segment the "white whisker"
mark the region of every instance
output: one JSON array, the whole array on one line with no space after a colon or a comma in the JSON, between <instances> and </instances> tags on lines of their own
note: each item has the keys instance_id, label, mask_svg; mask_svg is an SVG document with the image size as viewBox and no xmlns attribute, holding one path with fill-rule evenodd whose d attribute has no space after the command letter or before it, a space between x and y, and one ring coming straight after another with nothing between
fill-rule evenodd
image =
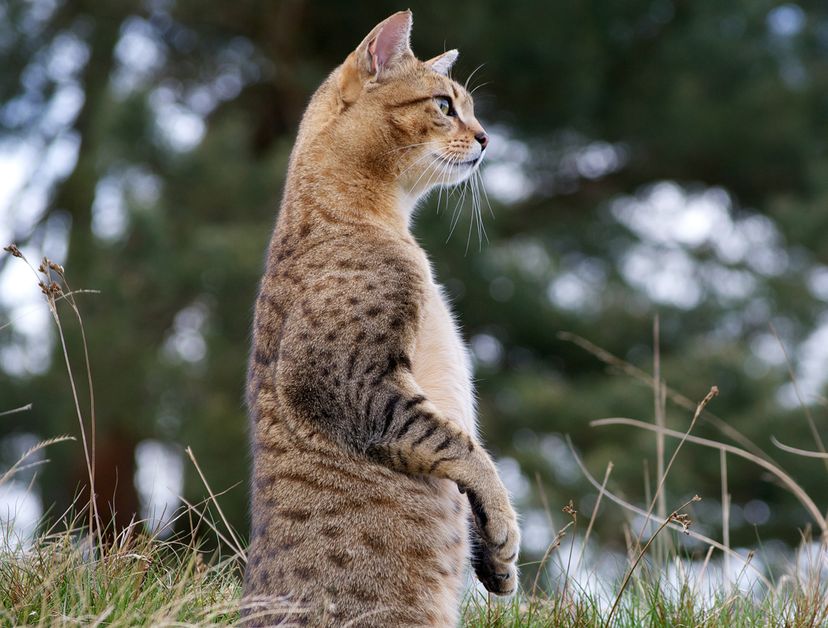
<instances>
[{"instance_id":1,"label":"white whisker","mask_svg":"<svg viewBox=\"0 0 828 628\"><path fill-rule=\"evenodd\" d=\"M402 170L397 176L400 178L412 168L416 165L423 162L430 157L434 157L433 153L427 152L422 155L416 159Z\"/></svg>"},{"instance_id":2,"label":"white whisker","mask_svg":"<svg viewBox=\"0 0 828 628\"><path fill-rule=\"evenodd\" d=\"M446 187L448 184L446 179L450 166L448 163L444 163L441 168L437 204L437 213L439 216L441 202L443 195L443 190L447 190L446 199L446 209L448 209L448 199L451 188Z\"/></svg>"},{"instance_id":3,"label":"white whisker","mask_svg":"<svg viewBox=\"0 0 828 628\"><path fill-rule=\"evenodd\" d=\"M477 228L479 244L479 251L482 251L483 235L485 232L483 225L481 207L481 195L479 187L479 181L477 176L477 172L476 170L472 177L472 181L475 193L474 200L474 208L477 219Z\"/></svg>"},{"instance_id":4,"label":"white whisker","mask_svg":"<svg viewBox=\"0 0 828 628\"><path fill-rule=\"evenodd\" d=\"M396 152L408 149L426 145L432 143L431 141L425 141L427 142L415 143L400 147L396 147L387 151L380 153L380 155L384 155L392 152Z\"/></svg>"},{"instance_id":5,"label":"white whisker","mask_svg":"<svg viewBox=\"0 0 828 628\"><path fill-rule=\"evenodd\" d=\"M432 181L436 178L435 185L439 185L440 178L443 176L443 169L445 166L445 164L440 164L438 168L435 168L433 173L429 177L424 187L426 191L427 190L431 190L432 186Z\"/></svg>"},{"instance_id":6,"label":"white whisker","mask_svg":"<svg viewBox=\"0 0 828 628\"><path fill-rule=\"evenodd\" d=\"M450 240L462 214L462 209L467 187L467 181L464 181L460 192L459 198L452 216L450 231L446 243Z\"/></svg>"},{"instance_id":7,"label":"white whisker","mask_svg":"<svg viewBox=\"0 0 828 628\"><path fill-rule=\"evenodd\" d=\"M440 208L442 199L443 191L445 188L445 182L444 178L446 173L443 170L441 173L441 179L440 184L438 187L438 197L436 205L437 212L438 217L440 213Z\"/></svg>"},{"instance_id":8,"label":"white whisker","mask_svg":"<svg viewBox=\"0 0 828 628\"><path fill-rule=\"evenodd\" d=\"M482 231L481 233L482 222L479 210L480 206L479 191L477 185L477 181L475 176L471 176L469 180L471 203L471 211L470 218L469 235L467 239L466 254L469 250L472 227L476 224L480 250L482 250Z\"/></svg>"},{"instance_id":9,"label":"white whisker","mask_svg":"<svg viewBox=\"0 0 828 628\"><path fill-rule=\"evenodd\" d=\"M479 89L487 85L491 84L491 81L487 81L476 86L472 89L469 92L470 96L472 94Z\"/></svg>"},{"instance_id":10,"label":"white whisker","mask_svg":"<svg viewBox=\"0 0 828 628\"><path fill-rule=\"evenodd\" d=\"M441 157L432 155L433 159L423 171L414 184L409 190L408 193L411 194L425 175L433 166L439 162L440 158Z\"/></svg>"},{"instance_id":11,"label":"white whisker","mask_svg":"<svg viewBox=\"0 0 828 628\"><path fill-rule=\"evenodd\" d=\"M468 85L475 73L485 66L485 62L477 66L469 75L466 80L464 86L464 90L465 88L468 92Z\"/></svg>"},{"instance_id":12,"label":"white whisker","mask_svg":"<svg viewBox=\"0 0 828 628\"><path fill-rule=\"evenodd\" d=\"M493 220L495 219L495 215L488 196L485 186L485 182L483 178L482 173L478 169L477 174L480 180L480 185L482 189L486 203L488 207L490 215L491 215Z\"/></svg>"},{"instance_id":13,"label":"white whisker","mask_svg":"<svg viewBox=\"0 0 828 628\"><path fill-rule=\"evenodd\" d=\"M479 215L480 221L483 238L488 244L489 242L488 234L485 229L485 225L483 220L482 211L482 206L479 206ZM478 171L477 175L478 179L479 188L483 190L484 198L486 194L484 183L482 177ZM488 203L488 198L486 197L487 205ZM482 242L481 247L482 249Z\"/></svg>"},{"instance_id":14,"label":"white whisker","mask_svg":"<svg viewBox=\"0 0 828 628\"><path fill-rule=\"evenodd\" d=\"M483 219L483 201L484 197L490 213L494 217L492 206L485 188L479 168L473 166L470 173L460 182L454 183L454 171L468 166L471 162L464 161L460 155L448 155L442 152L426 151L411 162L398 174L399 178L418 166L422 169L407 191L408 195L427 193L435 187L439 187L436 205L438 216L442 210L443 200L445 196L445 209L448 214L450 200L457 194L455 205L450 218L450 227L446 242L450 241L463 216L467 199L470 204L469 223L465 251L467 255L470 247L472 231L477 230L479 249L482 250L484 241L490 242ZM434 143L425 142L396 149L400 150Z\"/></svg>"},{"instance_id":15,"label":"white whisker","mask_svg":"<svg viewBox=\"0 0 828 628\"><path fill-rule=\"evenodd\" d=\"M468 254L470 244L470 240L475 217L474 208L474 194L472 185L469 178L465 181L469 187L470 191L470 197L472 205L470 213L469 222L469 228L467 237L467 241L464 253L464 256Z\"/></svg>"}]
</instances>

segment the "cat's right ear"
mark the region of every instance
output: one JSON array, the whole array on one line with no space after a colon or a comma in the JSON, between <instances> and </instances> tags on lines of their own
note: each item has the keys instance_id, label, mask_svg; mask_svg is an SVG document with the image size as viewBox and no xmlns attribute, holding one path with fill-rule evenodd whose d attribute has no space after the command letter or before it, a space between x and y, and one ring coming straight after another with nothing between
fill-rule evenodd
<instances>
[{"instance_id":1,"label":"cat's right ear","mask_svg":"<svg viewBox=\"0 0 828 628\"><path fill-rule=\"evenodd\" d=\"M452 67L456 61L460 53L455 49L452 49L425 62L423 62L434 71L444 76L448 76Z\"/></svg>"},{"instance_id":2,"label":"cat's right ear","mask_svg":"<svg viewBox=\"0 0 828 628\"><path fill-rule=\"evenodd\" d=\"M346 104L354 102L362 90L363 85L367 80L376 79L392 71L397 64L408 56L413 58L409 43L412 24L412 14L410 10L395 13L377 25L348 57L342 67L339 79L339 90L342 101Z\"/></svg>"}]
</instances>

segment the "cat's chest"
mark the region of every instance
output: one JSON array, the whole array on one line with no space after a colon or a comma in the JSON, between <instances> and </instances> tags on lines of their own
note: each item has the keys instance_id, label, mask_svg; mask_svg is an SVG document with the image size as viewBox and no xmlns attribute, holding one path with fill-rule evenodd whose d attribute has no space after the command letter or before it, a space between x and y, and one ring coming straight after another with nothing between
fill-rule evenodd
<instances>
[{"instance_id":1,"label":"cat's chest","mask_svg":"<svg viewBox=\"0 0 828 628\"><path fill-rule=\"evenodd\" d=\"M456 322L440 287L430 280L424 298L421 321L412 362L413 375L425 394L446 417L462 425L469 433L476 434L475 405L470 358Z\"/></svg>"}]
</instances>

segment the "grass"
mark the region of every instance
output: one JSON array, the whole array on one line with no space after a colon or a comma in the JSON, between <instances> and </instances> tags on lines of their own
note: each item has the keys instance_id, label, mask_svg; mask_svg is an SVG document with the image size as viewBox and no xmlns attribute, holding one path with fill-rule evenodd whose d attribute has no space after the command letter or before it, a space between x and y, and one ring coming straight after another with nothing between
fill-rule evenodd
<instances>
[{"instance_id":1,"label":"grass","mask_svg":"<svg viewBox=\"0 0 828 628\"><path fill-rule=\"evenodd\" d=\"M239 563L237 557L223 558L184 544L161 540L138 532L138 525L118 536L102 550L90 537L71 530L41 535L28 550L4 555L0 569L0 624L42 626L107 625L111 626L232 624L238 622L241 587ZM828 624L828 599L824 586L815 590L786 583L767 595L756 596L733 589L729 594L725 591L703 604L690 578L670 589L650 572L634 579L613 616L611 626L822 626ZM538 592L533 596L525 592L501 603L480 594L469 595L464 603L462 625L477 628L502 627L607 626L607 597L582 593L578 582L571 578L568 589L554 594Z\"/></svg>"},{"instance_id":2,"label":"grass","mask_svg":"<svg viewBox=\"0 0 828 628\"><path fill-rule=\"evenodd\" d=\"M771 603L757 603L743 597L721 597L709 609L698 606L690 589L686 589L678 600L664 598L658 587L654 586L636 592L614 616L612 626L619 628L690 626L723 627L779 625L794 626L823 626L828 619L823 611L819 617L807 610L792 614L784 614ZM534 628L558 626L606 626L606 614L594 600L587 599L576 602L558 600L551 598L518 598L503 605L467 604L463 618L463 625L476 628Z\"/></svg>"},{"instance_id":3,"label":"grass","mask_svg":"<svg viewBox=\"0 0 828 628\"><path fill-rule=\"evenodd\" d=\"M582 568L584 549L574 550L580 523L571 503L562 509L572 519L557 534L538 564L524 566L536 574L513 599L502 601L472 590L463 602L462 625L472 627L625 626L828 626L828 520L813 498L758 447L706 409L717 392L715 388L697 405L668 387L660 378L657 352L653 376L578 337L563 335L617 370L653 387L656 423L617 418L592 422L595 427L613 424L655 432L658 482L644 509L627 502L607 489L612 470L611 461L601 482L591 476L572 448L574 458L599 494L583 537L588 539L602 502L611 502L645 522L636 535L625 520L619 524L627 539L627 556L619 558L621 569L612 577L597 578L598 564ZM0 625L63 626L201 625L238 623L241 603L241 576L246 559L244 545L229 525L190 448L186 451L209 495L201 504L187 504L176 516L189 520L191 533L174 541L147 533L141 521L116 534L103 523L90 498L89 506L58 518L57 527L46 529L24 544L0 537ZM722 513L724 533L721 542L696 532L684 510L695 498L668 513L664 490L671 467L685 444L720 450L723 504L728 504L727 455L742 458L770 473L797 498L813 519L820 536L813 540L806 532L794 563L776 570L777 576L760 572L751 553L746 557L729 547L727 508ZM89 389L88 406L82 405L69 359L57 305L68 305L83 331L82 318L62 267L45 259L36 270L31 264L55 323L75 405L78 433L87 466L90 491L94 491L95 410L91 371L83 337L85 381ZM687 534L709 547L699 574L688 568L672 535ZM704 592L706 574L713 570L713 552L720 552L722 566L737 565L739 575ZM686 432L666 429L664 420L666 400L693 412ZM0 486L31 465L27 460L35 451L75 438L68 436L43 441L25 453L15 465L0 472ZM690 435L698 420L707 421L738 446ZM828 460L823 444L815 430L817 452L777 445L793 454ZM195 540L204 526L211 528L219 545L209 551ZM668 461L664 450L667 439L679 440ZM748 588L739 584L746 572L759 574ZM14 246L6 250L27 262ZM658 324L656 320L653 345L658 346ZM24 406L0 414L27 411Z\"/></svg>"},{"instance_id":4,"label":"grass","mask_svg":"<svg viewBox=\"0 0 828 628\"><path fill-rule=\"evenodd\" d=\"M241 587L237 568L232 562L222 561L208 567L201 552L140 534L134 528L126 531L106 547L97 546L95 541L75 530L40 536L27 551L4 554L0 571L0 625L64 626L75 625L110 625L114 626L231 623L237 620Z\"/></svg>"}]
</instances>

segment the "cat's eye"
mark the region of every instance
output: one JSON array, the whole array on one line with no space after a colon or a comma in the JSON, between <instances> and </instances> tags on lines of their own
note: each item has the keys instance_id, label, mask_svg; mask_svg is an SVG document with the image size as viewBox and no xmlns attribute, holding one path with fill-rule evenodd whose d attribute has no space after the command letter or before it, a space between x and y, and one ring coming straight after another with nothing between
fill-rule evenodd
<instances>
[{"instance_id":1,"label":"cat's eye","mask_svg":"<svg viewBox=\"0 0 828 628\"><path fill-rule=\"evenodd\" d=\"M456 112L453 107L452 103L450 99L446 97L438 96L435 100L439 109L444 115L449 116L457 116Z\"/></svg>"}]
</instances>

